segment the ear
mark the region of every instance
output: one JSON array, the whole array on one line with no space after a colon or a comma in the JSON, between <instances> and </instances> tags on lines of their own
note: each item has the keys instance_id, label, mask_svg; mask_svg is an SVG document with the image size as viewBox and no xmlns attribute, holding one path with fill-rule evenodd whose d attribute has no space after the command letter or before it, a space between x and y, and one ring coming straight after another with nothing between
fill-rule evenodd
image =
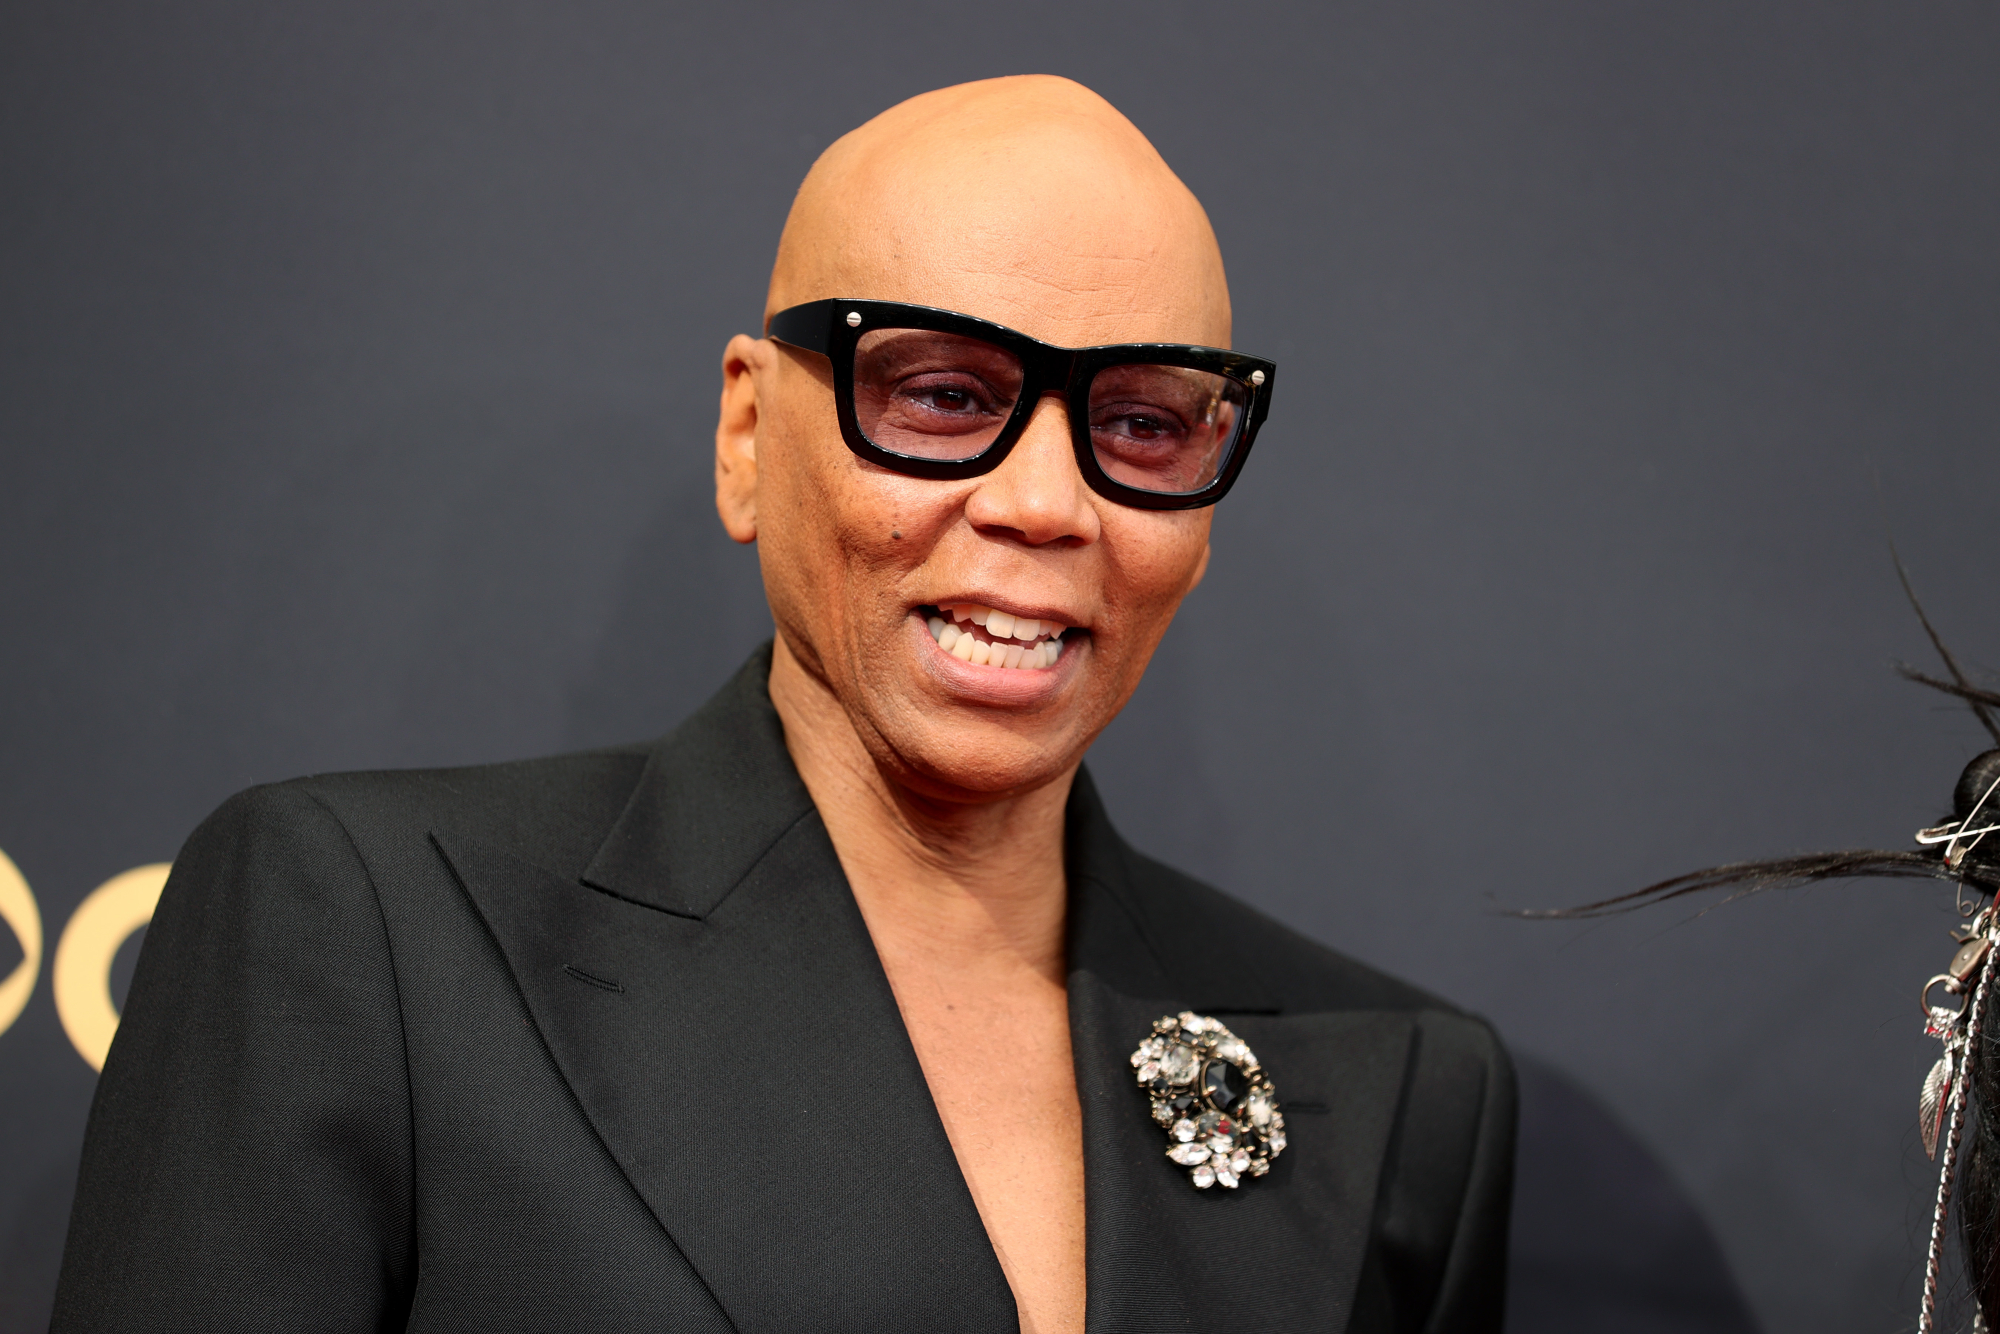
<instances>
[{"instance_id":1,"label":"ear","mask_svg":"<svg viewBox=\"0 0 2000 1334\"><path fill-rule=\"evenodd\" d=\"M769 344L738 334L727 344L723 361L724 378L716 437L716 506L724 527L731 538L740 543L754 542L757 536L757 475L756 436L759 420L757 381L760 373L769 369Z\"/></svg>"}]
</instances>

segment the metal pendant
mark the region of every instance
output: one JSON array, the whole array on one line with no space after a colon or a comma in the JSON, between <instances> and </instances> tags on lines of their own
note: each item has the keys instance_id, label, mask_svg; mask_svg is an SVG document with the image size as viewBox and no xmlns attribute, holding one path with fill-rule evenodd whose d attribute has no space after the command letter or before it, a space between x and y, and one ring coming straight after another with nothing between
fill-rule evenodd
<instances>
[{"instance_id":1,"label":"metal pendant","mask_svg":"<svg viewBox=\"0 0 2000 1334\"><path fill-rule=\"evenodd\" d=\"M1920 1095L1920 1131L1927 1155L1939 1163L1917 1334L1933 1334L1952 1186L1960 1148L1966 1100L1982 1038L1981 1030L2000 945L2000 904L1990 902L1953 936L1960 946L1945 971L1926 981L1920 995L1927 1035L1941 1040L1943 1052L1926 1076ZM1940 987L1958 1002L1957 1007L1931 1004L1933 990Z\"/></svg>"},{"instance_id":2,"label":"metal pendant","mask_svg":"<svg viewBox=\"0 0 2000 1334\"><path fill-rule=\"evenodd\" d=\"M1960 1067L1959 1056L1964 1047L1969 1009L1967 1002L1969 984L1985 963L1991 949L1991 936L1966 932L1959 948L1944 973L1933 976L1925 985L1921 999L1926 1014L1925 1033L1942 1041L1942 1052L1922 1082L1919 1104L1919 1129L1927 1156L1934 1161ZM1948 997L1957 998L1957 1007L1931 1004L1932 990L1941 987Z\"/></svg>"},{"instance_id":3,"label":"metal pendant","mask_svg":"<svg viewBox=\"0 0 2000 1334\"><path fill-rule=\"evenodd\" d=\"M1153 1031L1129 1057L1139 1084L1149 1095L1152 1118L1167 1134L1166 1157L1186 1170L1195 1188L1237 1188L1244 1176L1263 1176L1287 1145L1284 1119L1271 1081L1249 1048L1218 1020L1186 1011L1154 1021Z\"/></svg>"},{"instance_id":4,"label":"metal pendant","mask_svg":"<svg viewBox=\"0 0 2000 1334\"><path fill-rule=\"evenodd\" d=\"M1920 1132L1927 1157L1935 1161L1937 1147L1949 1101L1950 1088L1955 1074L1955 1050L1948 1046L1944 1054L1937 1060L1924 1080L1920 1096Z\"/></svg>"}]
</instances>

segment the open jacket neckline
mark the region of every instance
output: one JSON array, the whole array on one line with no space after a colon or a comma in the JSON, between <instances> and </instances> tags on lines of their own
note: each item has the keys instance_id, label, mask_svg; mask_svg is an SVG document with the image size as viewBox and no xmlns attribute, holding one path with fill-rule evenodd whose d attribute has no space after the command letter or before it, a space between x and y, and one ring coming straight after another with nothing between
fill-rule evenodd
<instances>
[{"instance_id":1,"label":"open jacket neckline","mask_svg":"<svg viewBox=\"0 0 2000 1334\"><path fill-rule=\"evenodd\" d=\"M624 1175L739 1331L853 1326L857 1309L880 1308L900 1327L1016 1332L1014 1301L966 1186L833 846L791 761L767 689L769 651L756 655L721 694L651 750L625 807L579 877L565 876L465 831L438 826L430 834L488 927L564 1080ZM1379 1174L1413 1055L1413 1015L1393 1010L1293 1006L1240 945L1146 894L1147 864L1113 830L1087 773L1079 770L1067 810L1070 1024L1083 1117L1087 1226L1087 1331L1213 1329L1242 1322L1261 1331L1344 1329L1371 1234ZM1234 1190L1197 1191L1170 1161L1125 1059L1156 1017L1184 1009L1220 1015L1257 1051L1290 1111L1290 1144L1269 1175Z\"/></svg>"}]
</instances>

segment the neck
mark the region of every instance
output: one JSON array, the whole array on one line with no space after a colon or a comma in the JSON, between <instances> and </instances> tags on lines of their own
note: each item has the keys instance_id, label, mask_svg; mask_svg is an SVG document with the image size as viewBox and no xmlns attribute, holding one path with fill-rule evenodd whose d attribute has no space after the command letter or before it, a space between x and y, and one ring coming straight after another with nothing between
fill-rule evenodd
<instances>
[{"instance_id":1,"label":"neck","mask_svg":"<svg viewBox=\"0 0 2000 1334\"><path fill-rule=\"evenodd\" d=\"M920 958L926 971L984 975L1028 969L1060 987L1064 978L1063 935L1065 919L1064 812L1075 769L1032 791L987 801L949 802L914 793L882 772L831 689L802 665L778 636L768 691L783 724L789 753L813 798L885 965Z\"/></svg>"}]
</instances>

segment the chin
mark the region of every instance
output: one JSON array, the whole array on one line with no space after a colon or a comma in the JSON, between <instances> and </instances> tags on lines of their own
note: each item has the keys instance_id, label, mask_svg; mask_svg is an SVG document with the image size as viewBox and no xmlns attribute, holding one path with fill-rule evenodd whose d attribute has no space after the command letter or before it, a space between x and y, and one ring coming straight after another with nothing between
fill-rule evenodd
<instances>
[{"instance_id":1,"label":"chin","mask_svg":"<svg viewBox=\"0 0 2000 1334\"><path fill-rule=\"evenodd\" d=\"M968 726L926 727L924 736L906 738L884 737L894 751L905 786L940 800L963 799L967 793L996 798L1033 790L1058 779L1074 767L1081 754L1067 732L1041 740L1025 736L997 722L982 726L975 722Z\"/></svg>"}]
</instances>

